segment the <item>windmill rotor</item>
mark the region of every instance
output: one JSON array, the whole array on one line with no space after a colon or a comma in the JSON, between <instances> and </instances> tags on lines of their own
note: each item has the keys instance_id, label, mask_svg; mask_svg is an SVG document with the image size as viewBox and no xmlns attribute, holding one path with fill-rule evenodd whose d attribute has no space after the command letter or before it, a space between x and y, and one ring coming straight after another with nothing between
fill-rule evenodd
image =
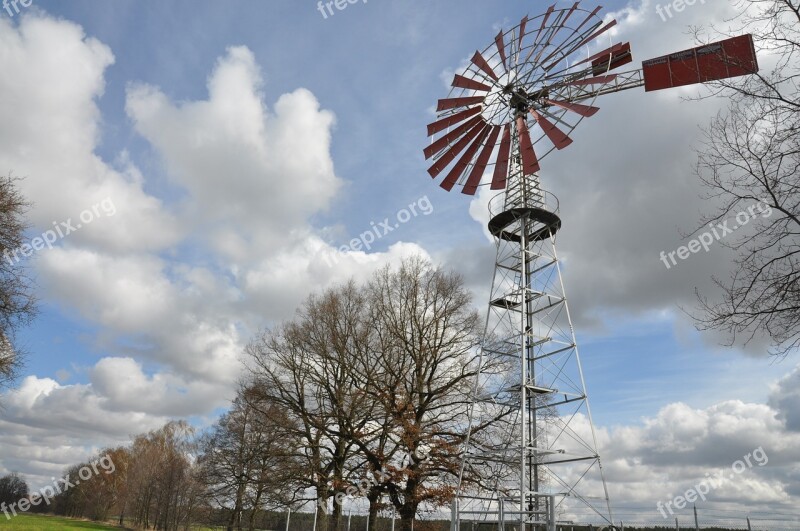
<instances>
[{"instance_id":1,"label":"windmill rotor","mask_svg":"<svg viewBox=\"0 0 800 531\"><path fill-rule=\"evenodd\" d=\"M588 50L617 23L613 20L605 23L598 16L599 8L589 11L576 3L568 8L549 7L541 16L533 18L526 16L513 29L499 32L492 43L482 51L476 51L465 70L454 75L449 96L438 101L436 121L428 125L428 136L436 137L424 151L425 158L434 160L428 171L434 179L447 170L440 186L448 190L459 184L463 193L473 195L481 185L490 185L492 189L504 189L512 134L519 139L524 171L528 173L539 171L541 159L554 150L564 149L572 143L571 133L584 118L594 115L599 109L591 105L603 86L613 81L616 75L607 73L611 64L597 66L602 60L622 50L630 57L630 47L618 42L592 55ZM490 180L483 182L483 173L494 166L495 170ZM625 62L617 60L612 66L621 66Z\"/></svg>"}]
</instances>

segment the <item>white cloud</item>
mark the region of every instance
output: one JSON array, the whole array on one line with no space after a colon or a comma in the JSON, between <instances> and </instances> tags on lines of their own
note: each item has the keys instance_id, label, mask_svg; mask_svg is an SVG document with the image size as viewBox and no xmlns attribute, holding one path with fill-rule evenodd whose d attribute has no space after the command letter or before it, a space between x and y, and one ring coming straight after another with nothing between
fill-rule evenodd
<instances>
[{"instance_id":1,"label":"white cloud","mask_svg":"<svg viewBox=\"0 0 800 531\"><path fill-rule=\"evenodd\" d=\"M96 156L102 120L95 101L103 95L105 70L115 60L108 46L85 36L79 25L41 15L27 15L17 27L0 19L0 41L6 51L0 58L0 98L15 105L0 105L0 118L7 126L0 133L0 165L27 177L22 190L36 205L30 216L41 230L50 228L52 221L75 220L81 211L109 197L117 211L63 238L55 249L42 251L34 262L39 282L47 299L99 329L92 347L104 355L93 367L72 369L89 377L87 382L69 385L29 375L16 391L3 396L5 409L0 411L0 442L7 450L0 461L0 470L21 470L36 482L87 455L97 445L116 444L174 418L207 415L231 400L241 368L239 357L251 333L273 321L291 316L298 303L311 291L357 274L361 279L381 265L424 250L414 244L398 242L382 253L336 253L311 225L308 218L328 207L343 183L334 173L329 147L335 118L304 88L280 96L270 111L263 98L261 74L251 51L243 47L229 48L208 78L209 99L173 104L158 87L131 84L126 107L135 127L165 162L169 178L185 192L179 202L166 202L145 192L146 178L127 151L118 155L115 169Z\"/></svg>"}]
</instances>

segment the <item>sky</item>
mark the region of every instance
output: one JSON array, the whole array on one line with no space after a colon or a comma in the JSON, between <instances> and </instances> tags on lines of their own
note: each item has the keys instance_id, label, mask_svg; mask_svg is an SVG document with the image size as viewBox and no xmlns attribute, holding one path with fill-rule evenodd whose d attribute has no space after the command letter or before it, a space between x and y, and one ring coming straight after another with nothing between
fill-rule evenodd
<instances>
[{"instance_id":1,"label":"sky","mask_svg":"<svg viewBox=\"0 0 800 531\"><path fill-rule=\"evenodd\" d=\"M90 454L176 418L186 418L199 428L212 424L234 395L245 344L258 332L288 318L307 295L416 253L462 274L481 312L490 287L494 247L486 232L488 189L473 198L439 188L429 177L422 151L437 99L447 96L449 82L475 51L491 44L495 34L545 10L549 3L517 0L360 0L324 14L312 0L37 1L16 13L0 12L0 169L21 178L20 190L32 201L30 239L60 229L52 244L20 261L35 281L41 314L18 338L27 351L26 367L15 388L0 394L0 474L16 470L38 487ZM733 256L719 242L667 269L658 256L683 246L703 215L712 211L693 171L705 124L726 106L725 98L694 99L701 87L646 93L639 88L598 98L599 113L579 124L571 146L542 160L542 186L559 197L563 224L557 244L612 500L627 515L659 522L655 501L668 500L759 448L770 458L713 491L707 504L723 516L791 514L800 494L800 368L796 354L780 361L770 357L764 340L727 348L720 334L697 331L688 315L696 306L695 289L714 296L713 276L726 277ZM611 38L632 43L634 63L696 45L690 28L715 23L724 28L738 8L725 0L702 0L662 18L651 0L606 2L603 15L618 19ZM361 250L350 241L387 220L393 229Z\"/></svg>"}]
</instances>

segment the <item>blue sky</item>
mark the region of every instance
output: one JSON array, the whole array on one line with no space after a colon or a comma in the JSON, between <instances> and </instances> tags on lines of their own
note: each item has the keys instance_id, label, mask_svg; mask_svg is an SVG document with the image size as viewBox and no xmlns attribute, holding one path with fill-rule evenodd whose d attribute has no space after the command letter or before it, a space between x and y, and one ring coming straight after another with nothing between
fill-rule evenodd
<instances>
[{"instance_id":1,"label":"blue sky","mask_svg":"<svg viewBox=\"0 0 800 531\"><path fill-rule=\"evenodd\" d=\"M19 470L37 482L91 451L181 415L200 425L211 421L234 392L241 348L254 331L289 316L308 293L418 251L463 274L480 309L490 287L493 247L484 232L486 193L474 199L441 190L428 176L421 151L436 99L446 96L449 80L476 49L489 45L497 32L545 9L545 3L515 0L409 2L396 0L359 1L324 19L314 2L305 0L119 2L38 0L14 18L0 11L0 44L10 52L0 58L0 166L24 177L23 190L33 200L31 237L108 195L120 213L94 222L29 261L42 303L40 317L20 335L29 352L25 373L0 413L0 471ZM559 245L596 423L603 431L615 493L629 495L624 463L639 460L653 479L664 475L663 465L646 465L662 430L685 429L669 408L680 402L704 419L707 434L731 415L741 431L762 420L786 468L752 479L756 506L790 506L798 469L797 432L783 421L797 379L796 358L773 364L760 341L730 349L718 346L723 337L696 331L681 309L694 307L694 289L713 290L710 277L728 272L731 258L720 246L666 270L657 255L685 243L681 236L707 209L691 167L703 124L727 103L723 100L685 101L697 88L647 94L641 89L601 98L601 112L576 128L573 145L543 161L542 183L560 198L564 224ZM688 26L724 20L734 9L722 0L708 0L662 22L650 0L605 3L620 23L613 38L632 41L635 61L694 46ZM320 251L339 246L426 195L433 207L432 215L417 216L377 242L371 252L348 255L334 269L320 266ZM704 472L678 461L671 468L676 489ZM696 439L696 456L726 451L709 437ZM739 457L741 438L733 430L730 462ZM619 437L641 443L620 452ZM656 500L661 492L656 484L644 495Z\"/></svg>"}]
</instances>

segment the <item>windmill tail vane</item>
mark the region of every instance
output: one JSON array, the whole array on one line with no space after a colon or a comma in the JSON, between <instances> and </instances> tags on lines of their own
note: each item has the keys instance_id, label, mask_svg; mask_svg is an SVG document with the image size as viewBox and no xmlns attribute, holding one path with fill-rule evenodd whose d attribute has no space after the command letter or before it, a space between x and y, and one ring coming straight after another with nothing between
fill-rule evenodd
<instances>
[{"instance_id":1,"label":"windmill tail vane","mask_svg":"<svg viewBox=\"0 0 800 531\"><path fill-rule=\"evenodd\" d=\"M572 132L584 118L592 118L600 110L595 101L602 95L643 87L649 91L707 82L758 72L752 35L744 35L644 61L638 70L620 70L634 61L630 42L616 42L617 21L600 17L601 7L585 8L578 2L562 8L554 5L536 17L524 16L518 25L499 33L487 47L472 54L468 67L453 77L450 94L437 102L437 119L426 126L430 143L423 150L430 174L448 192L457 187L466 195L475 195L482 185L499 192L489 203L489 228L496 245L495 269L481 350L481 364L475 382L457 494L452 503L452 531L460 531L464 523L483 523L504 531L507 523L519 531L555 531L558 521L587 522L613 527L614 518L601 463L585 382L555 243L561 224L558 200L540 185L542 159L573 144Z\"/></svg>"}]
</instances>

